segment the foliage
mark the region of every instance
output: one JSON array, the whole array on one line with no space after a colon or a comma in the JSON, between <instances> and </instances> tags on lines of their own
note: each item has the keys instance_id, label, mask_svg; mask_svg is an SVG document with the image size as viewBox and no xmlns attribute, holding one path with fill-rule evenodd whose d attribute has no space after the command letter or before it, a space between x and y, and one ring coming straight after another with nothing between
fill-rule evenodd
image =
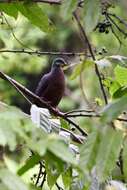
<instances>
[{"instance_id":1,"label":"foliage","mask_svg":"<svg viewBox=\"0 0 127 190\"><path fill-rule=\"evenodd\" d=\"M127 4L124 0L119 3L115 1L104 0L86 0L85 2L74 0L69 1L65 0L59 4L37 3L26 0L19 2L13 0L9 3L0 2L1 21L0 58L0 70L4 71L23 84L33 90L34 90L42 72L44 73L49 70L49 56L54 59L55 51L60 53L64 51L72 53L74 56L68 56L68 61L71 65L66 73L67 77L67 86L66 95L61 102L60 107L63 111L68 111L65 117L72 117L74 122L79 124L80 127L88 132L88 136L85 140L76 130L70 132L71 140L66 140L66 135L61 136L55 133L48 134L33 124L29 116L23 112L29 113L29 108L21 96L10 87L7 82L0 79L0 111L0 189L5 190L11 190L20 189L24 190L45 189L60 189L75 190L100 189L102 185L106 186L105 182L111 178L117 181L124 181L124 186L127 181L127 135L126 124L127 120L126 116L127 88L127 57L126 53L127 49L126 42L126 9L124 8ZM62 118L56 118L60 120L60 125L66 132L70 130L71 125ZM75 142L73 133L85 141L81 144ZM74 12L78 15L80 24L75 21ZM107 100L107 105L105 105L104 96L104 89ZM5 105L2 102L14 105L17 107ZM14 50L22 50L17 54ZM81 33L81 39L79 38L78 33ZM40 56L39 51L44 51ZM73 111L73 109L78 109L78 111ZM87 35L85 40L84 35ZM19 109L22 108L24 112ZM100 81L101 87L99 85Z\"/></svg>"}]
</instances>

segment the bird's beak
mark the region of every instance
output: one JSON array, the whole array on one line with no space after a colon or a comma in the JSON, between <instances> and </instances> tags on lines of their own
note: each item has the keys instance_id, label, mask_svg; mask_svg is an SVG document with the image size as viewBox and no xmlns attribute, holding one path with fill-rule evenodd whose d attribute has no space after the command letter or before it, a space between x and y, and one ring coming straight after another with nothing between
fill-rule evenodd
<instances>
[{"instance_id":1,"label":"bird's beak","mask_svg":"<svg viewBox=\"0 0 127 190\"><path fill-rule=\"evenodd\" d=\"M68 63L67 62L63 62L61 65L61 66L63 69L64 71L67 66L68 68Z\"/></svg>"}]
</instances>

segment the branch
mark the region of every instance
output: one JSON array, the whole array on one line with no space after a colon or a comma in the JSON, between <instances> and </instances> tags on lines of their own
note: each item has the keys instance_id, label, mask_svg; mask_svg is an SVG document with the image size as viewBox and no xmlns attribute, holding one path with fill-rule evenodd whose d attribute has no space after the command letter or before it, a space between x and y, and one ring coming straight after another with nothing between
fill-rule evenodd
<instances>
[{"instance_id":1,"label":"branch","mask_svg":"<svg viewBox=\"0 0 127 190\"><path fill-rule=\"evenodd\" d=\"M58 52L53 51L49 52L51 51L44 51L44 52L37 50L33 50L29 51L31 50L27 50L21 49L13 50L3 49L5 50L0 50L0 53L7 53L5 52L12 53L16 53L25 54L34 55L32 54L39 55L55 55L59 56L60 55L75 56L81 56L86 54L83 52L64 52L56 51Z\"/></svg>"},{"instance_id":2,"label":"branch","mask_svg":"<svg viewBox=\"0 0 127 190\"><path fill-rule=\"evenodd\" d=\"M39 171L36 182L35 183L36 187L38 185L40 177L42 173L42 170L43 166L41 162L39 162Z\"/></svg>"},{"instance_id":3,"label":"branch","mask_svg":"<svg viewBox=\"0 0 127 190\"><path fill-rule=\"evenodd\" d=\"M80 131L83 136L88 136L88 134L78 125L73 121L70 119L65 116L67 115L65 115L61 112L52 107L50 104L39 97L32 92L16 81L7 75L0 71L0 77L5 80L12 84L15 89L16 87L16 89L20 94L21 92L30 99L33 99L31 100L30 101L38 106L42 107L46 107L53 115L60 117L67 121L67 122L71 124Z\"/></svg>"},{"instance_id":4,"label":"branch","mask_svg":"<svg viewBox=\"0 0 127 190\"><path fill-rule=\"evenodd\" d=\"M94 111L92 110L88 110L81 109L77 110L72 110L65 113L65 115L66 115L74 113L78 113L85 112L90 113Z\"/></svg>"},{"instance_id":5,"label":"branch","mask_svg":"<svg viewBox=\"0 0 127 190\"><path fill-rule=\"evenodd\" d=\"M60 5L61 4L61 0L31 0L32 3L42 3L51 4ZM11 3L22 2L26 2L23 0L0 0L0 3Z\"/></svg>"},{"instance_id":6,"label":"branch","mask_svg":"<svg viewBox=\"0 0 127 190\"><path fill-rule=\"evenodd\" d=\"M76 13L76 12L73 13L75 20L76 20L81 33L84 40L84 44L86 42L88 46L89 51L93 60L96 61L96 59L93 52L91 45L88 39L85 31L83 27L80 22L79 18ZM108 104L108 102L105 90L102 82L101 75L100 75L98 67L96 63L95 64L95 71L98 77L101 89L105 102L105 104Z\"/></svg>"},{"instance_id":7,"label":"branch","mask_svg":"<svg viewBox=\"0 0 127 190\"><path fill-rule=\"evenodd\" d=\"M127 21L126 23L123 19L116 15L111 13L106 13L109 15L115 18L122 24L127 28Z\"/></svg>"},{"instance_id":8,"label":"branch","mask_svg":"<svg viewBox=\"0 0 127 190\"><path fill-rule=\"evenodd\" d=\"M89 117L90 118L95 117L99 118L103 115L94 113L90 114L87 114L79 112L80 113L72 114L74 113L70 114L66 114L65 112L66 117L70 118L81 117ZM116 118L116 120L124 122L127 122L127 119L121 118Z\"/></svg>"}]
</instances>

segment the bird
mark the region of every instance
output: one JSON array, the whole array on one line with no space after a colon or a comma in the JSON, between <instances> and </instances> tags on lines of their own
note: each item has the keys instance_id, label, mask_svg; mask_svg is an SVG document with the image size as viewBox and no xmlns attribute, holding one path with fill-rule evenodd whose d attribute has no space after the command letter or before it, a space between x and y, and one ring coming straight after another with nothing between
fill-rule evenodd
<instances>
[{"instance_id":1,"label":"bird","mask_svg":"<svg viewBox=\"0 0 127 190\"><path fill-rule=\"evenodd\" d=\"M54 59L52 64L51 71L43 76L42 77L40 81L37 86L35 93L38 96L43 100L49 103L52 107L56 108L58 105L64 94L65 88L65 79L64 72L62 68L63 67L66 65L67 65L67 63L64 59L59 57L59 58Z\"/></svg>"}]
</instances>

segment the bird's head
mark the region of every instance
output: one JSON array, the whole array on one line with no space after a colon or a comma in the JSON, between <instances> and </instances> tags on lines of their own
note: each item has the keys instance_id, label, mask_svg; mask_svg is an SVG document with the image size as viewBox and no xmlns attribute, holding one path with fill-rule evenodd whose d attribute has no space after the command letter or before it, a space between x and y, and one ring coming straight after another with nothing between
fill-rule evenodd
<instances>
[{"instance_id":1,"label":"bird's head","mask_svg":"<svg viewBox=\"0 0 127 190\"><path fill-rule=\"evenodd\" d=\"M67 65L67 62L62 58L57 58L55 59L54 60L52 65L53 69L55 67L63 67Z\"/></svg>"}]
</instances>

